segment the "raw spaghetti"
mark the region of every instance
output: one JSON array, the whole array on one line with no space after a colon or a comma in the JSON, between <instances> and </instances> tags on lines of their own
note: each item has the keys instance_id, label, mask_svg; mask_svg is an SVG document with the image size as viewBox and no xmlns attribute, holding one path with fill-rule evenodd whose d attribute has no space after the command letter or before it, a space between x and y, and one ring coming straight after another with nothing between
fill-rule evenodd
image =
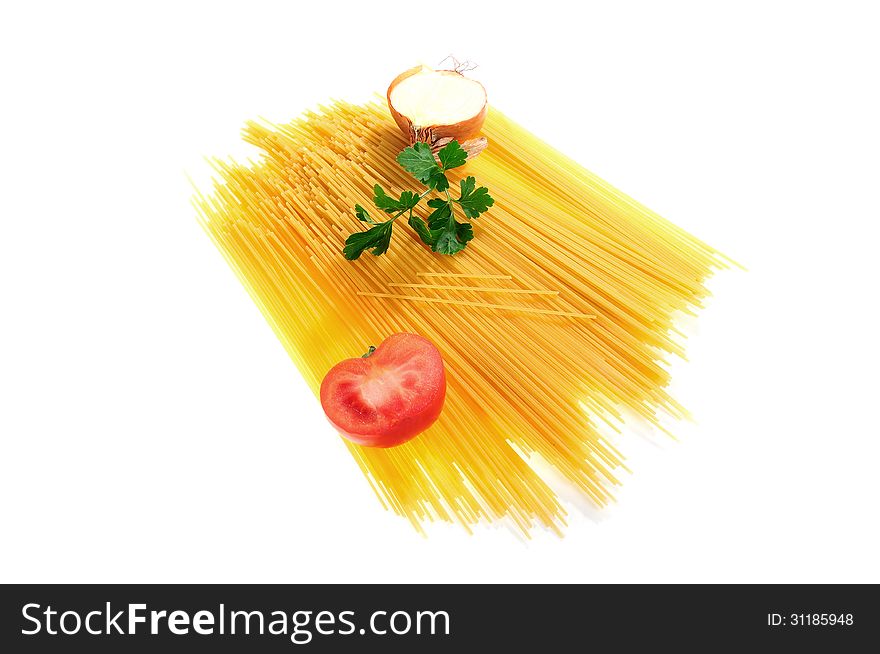
<instances>
[{"instance_id":1,"label":"raw spaghetti","mask_svg":"<svg viewBox=\"0 0 880 654\"><path fill-rule=\"evenodd\" d=\"M616 190L493 109L482 129L490 148L455 174L473 175L491 190L496 205L474 223L475 239L455 257L432 254L401 221L392 247L385 255L346 262L341 253L346 235L362 227L353 215L352 205L369 201L374 182L396 194L413 182L394 160L406 144L383 106L337 103L284 125L248 123L244 138L265 152L260 161L246 165L214 161L218 178L211 194L195 197L202 224L243 283L316 395L324 374L340 360L356 356L394 332L408 331L427 336L441 351L447 367L448 395L439 422L417 438L395 449L374 449L345 443L384 504L422 530L424 520L455 521L468 528L481 520L511 519L525 533L538 524L560 532L566 513L557 495L527 461L535 452L598 505L607 504L623 456L596 431L597 420L619 431L625 409L657 425L662 413L681 418L687 413L668 395L664 354L684 355L672 321L677 312L693 313L707 294L704 279L727 261L713 249Z\"/></svg>"}]
</instances>

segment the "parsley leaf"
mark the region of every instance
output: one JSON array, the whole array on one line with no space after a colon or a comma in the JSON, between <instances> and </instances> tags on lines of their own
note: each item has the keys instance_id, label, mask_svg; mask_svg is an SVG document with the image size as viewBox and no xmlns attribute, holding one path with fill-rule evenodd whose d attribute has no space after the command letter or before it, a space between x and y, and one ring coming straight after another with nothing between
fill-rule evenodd
<instances>
[{"instance_id":1,"label":"parsley leaf","mask_svg":"<svg viewBox=\"0 0 880 654\"><path fill-rule=\"evenodd\" d=\"M494 199L490 196L487 187L481 187L474 190L476 184L475 178L471 176L460 181L461 194L460 198L456 201L461 207L466 217L470 219L476 218L494 204Z\"/></svg>"},{"instance_id":2,"label":"parsley leaf","mask_svg":"<svg viewBox=\"0 0 880 654\"><path fill-rule=\"evenodd\" d=\"M440 192L446 191L449 187L449 183L447 177L439 169L431 176L428 182L428 186Z\"/></svg>"},{"instance_id":3,"label":"parsley leaf","mask_svg":"<svg viewBox=\"0 0 880 654\"><path fill-rule=\"evenodd\" d=\"M374 204L387 213L393 213L406 210L412 208L417 205L420 199L417 194L410 191L402 191L399 200L387 195L380 185L376 184L374 187Z\"/></svg>"},{"instance_id":4,"label":"parsley leaf","mask_svg":"<svg viewBox=\"0 0 880 654\"><path fill-rule=\"evenodd\" d=\"M356 260L366 249L371 249L373 255L378 256L385 253L388 249L392 235L393 221L388 221L379 224L363 232L356 232L352 234L346 239L343 251L344 257L348 260Z\"/></svg>"},{"instance_id":5,"label":"parsley leaf","mask_svg":"<svg viewBox=\"0 0 880 654\"><path fill-rule=\"evenodd\" d=\"M456 238L463 244L462 247L474 237L472 223L456 223Z\"/></svg>"},{"instance_id":6,"label":"parsley leaf","mask_svg":"<svg viewBox=\"0 0 880 654\"><path fill-rule=\"evenodd\" d=\"M403 191L400 196L401 208L412 209L420 202L421 198L419 195L414 192L410 191Z\"/></svg>"},{"instance_id":7,"label":"parsley leaf","mask_svg":"<svg viewBox=\"0 0 880 654\"><path fill-rule=\"evenodd\" d=\"M443 170L446 171L464 165L467 160L467 153L456 140L452 140L437 152Z\"/></svg>"},{"instance_id":8,"label":"parsley leaf","mask_svg":"<svg viewBox=\"0 0 880 654\"><path fill-rule=\"evenodd\" d=\"M408 224L412 227L422 241L424 243L433 247L435 240L430 230L423 220L417 216L413 216L411 215L408 220Z\"/></svg>"},{"instance_id":9,"label":"parsley leaf","mask_svg":"<svg viewBox=\"0 0 880 654\"><path fill-rule=\"evenodd\" d=\"M447 227L452 219L452 210L449 202L439 198L431 199L427 204L428 206L435 209L428 217L428 226L433 230Z\"/></svg>"},{"instance_id":10,"label":"parsley leaf","mask_svg":"<svg viewBox=\"0 0 880 654\"><path fill-rule=\"evenodd\" d=\"M428 205L435 209L428 217L428 224L432 240L432 250L441 254L453 255L462 250L473 237L473 229L469 223L459 223L454 218L451 201L435 198L428 202Z\"/></svg>"},{"instance_id":11,"label":"parsley leaf","mask_svg":"<svg viewBox=\"0 0 880 654\"><path fill-rule=\"evenodd\" d=\"M359 204L355 204L355 215L359 221L366 222L371 224L375 224L371 218L368 212Z\"/></svg>"},{"instance_id":12,"label":"parsley leaf","mask_svg":"<svg viewBox=\"0 0 880 654\"><path fill-rule=\"evenodd\" d=\"M470 223L455 223L456 227L454 229L442 231L437 237L436 241L432 249L440 254L453 255L459 252L465 248L467 242L473 238L472 229Z\"/></svg>"},{"instance_id":13,"label":"parsley leaf","mask_svg":"<svg viewBox=\"0 0 880 654\"><path fill-rule=\"evenodd\" d=\"M441 192L446 191L449 187L449 181L443 171L464 165L467 159L467 152L454 139L438 151L437 156L440 161L439 166L431 148L428 144L419 142L403 150L397 158L398 163L408 172L421 182L431 188Z\"/></svg>"},{"instance_id":14,"label":"parsley leaf","mask_svg":"<svg viewBox=\"0 0 880 654\"><path fill-rule=\"evenodd\" d=\"M445 231L439 235L432 250L441 254L454 255L466 247L458 241L454 232Z\"/></svg>"},{"instance_id":15,"label":"parsley leaf","mask_svg":"<svg viewBox=\"0 0 880 654\"><path fill-rule=\"evenodd\" d=\"M404 149L397 157L397 161L405 170L422 183L428 184L432 177L442 172L435 159L429 143L418 142L413 145Z\"/></svg>"}]
</instances>

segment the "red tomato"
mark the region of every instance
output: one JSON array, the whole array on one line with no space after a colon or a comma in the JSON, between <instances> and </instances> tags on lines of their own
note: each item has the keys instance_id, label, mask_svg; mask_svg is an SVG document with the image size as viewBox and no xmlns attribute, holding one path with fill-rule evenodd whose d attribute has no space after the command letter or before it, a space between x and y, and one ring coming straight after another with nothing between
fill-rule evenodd
<instances>
[{"instance_id":1,"label":"red tomato","mask_svg":"<svg viewBox=\"0 0 880 654\"><path fill-rule=\"evenodd\" d=\"M428 339L411 333L398 333L389 337L367 356L345 360L336 365L326 374L320 389L321 404L330 422L345 437L358 444L377 447L392 447L408 441L431 426L439 416L445 399L446 382L444 365L439 351Z\"/></svg>"}]
</instances>

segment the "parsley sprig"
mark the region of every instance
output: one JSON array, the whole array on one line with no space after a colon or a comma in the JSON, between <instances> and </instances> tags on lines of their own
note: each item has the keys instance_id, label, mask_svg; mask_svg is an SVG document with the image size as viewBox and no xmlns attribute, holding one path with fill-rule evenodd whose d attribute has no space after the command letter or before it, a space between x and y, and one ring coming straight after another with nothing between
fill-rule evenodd
<instances>
[{"instance_id":1,"label":"parsley sprig","mask_svg":"<svg viewBox=\"0 0 880 654\"><path fill-rule=\"evenodd\" d=\"M389 248L394 222L407 213L407 221L422 241L431 247L434 252L451 255L461 251L473 237L473 228L470 222L459 222L455 216L456 205L467 220L474 220L495 203L486 187L477 187L473 176L461 180L458 198L452 197L446 172L466 164L467 152L454 139L437 152L437 160L428 144L419 142L403 150L397 157L398 163L417 180L428 187L422 192L404 191L397 198L388 195L378 183L374 187L373 205L392 217L384 221L374 220L363 206L355 204L355 215L359 221L370 225L369 229L351 234L346 240L343 252L346 259L355 260L366 250L377 256L384 254ZM433 210L425 220L414 213L414 209L433 190L443 195L427 201L427 206Z\"/></svg>"}]
</instances>

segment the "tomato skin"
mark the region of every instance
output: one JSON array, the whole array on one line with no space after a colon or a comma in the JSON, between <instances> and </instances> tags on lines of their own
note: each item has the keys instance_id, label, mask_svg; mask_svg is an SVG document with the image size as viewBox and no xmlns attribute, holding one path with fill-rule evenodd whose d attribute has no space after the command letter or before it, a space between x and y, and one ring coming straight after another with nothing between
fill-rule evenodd
<instances>
[{"instance_id":1,"label":"tomato skin","mask_svg":"<svg viewBox=\"0 0 880 654\"><path fill-rule=\"evenodd\" d=\"M320 389L321 404L330 422L345 438L360 445L386 448L402 444L424 431L436 421L442 411L446 392L445 368L439 351L429 340L416 334L400 333L388 337L367 357L347 359L334 366L325 376Z\"/></svg>"}]
</instances>

